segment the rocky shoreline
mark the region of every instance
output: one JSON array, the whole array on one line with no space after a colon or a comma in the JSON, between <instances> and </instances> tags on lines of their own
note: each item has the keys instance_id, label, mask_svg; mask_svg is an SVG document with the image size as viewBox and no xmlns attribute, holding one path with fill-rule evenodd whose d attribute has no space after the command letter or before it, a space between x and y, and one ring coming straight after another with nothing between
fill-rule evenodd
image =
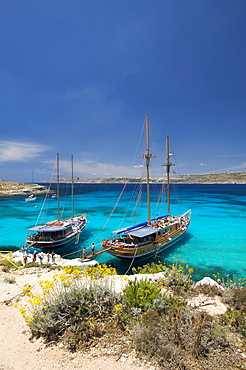
<instances>
[{"instance_id":1,"label":"rocky shoreline","mask_svg":"<svg viewBox=\"0 0 246 370\"><path fill-rule=\"evenodd\" d=\"M41 185L37 184L32 184L17 182L12 182L8 181L0 180L0 196L8 196L25 195L29 195L33 193L38 194L43 194L48 192L49 191L46 186Z\"/></svg>"},{"instance_id":2,"label":"rocky shoreline","mask_svg":"<svg viewBox=\"0 0 246 370\"><path fill-rule=\"evenodd\" d=\"M198 174L178 175L172 178L171 179L171 183L176 184L246 184L246 171L242 172L226 172L220 173L202 174ZM48 188L42 185L18 182L13 182L2 180L0 180L0 196L28 195L34 192L37 194L41 194L49 192ZM140 178L115 177L113 178L101 178L93 179L85 178L75 179L74 182L80 184L85 183L89 184L100 183L135 183L140 182ZM151 178L151 182L156 183L162 183L166 180L163 178ZM60 181L66 183L71 182L71 179L62 179L61 177Z\"/></svg>"}]
</instances>

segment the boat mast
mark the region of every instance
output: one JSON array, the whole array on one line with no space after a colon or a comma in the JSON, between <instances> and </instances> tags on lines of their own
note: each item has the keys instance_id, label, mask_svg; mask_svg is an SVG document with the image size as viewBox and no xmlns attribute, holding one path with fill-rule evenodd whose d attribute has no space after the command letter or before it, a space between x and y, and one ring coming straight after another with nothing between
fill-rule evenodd
<instances>
[{"instance_id":1,"label":"boat mast","mask_svg":"<svg viewBox=\"0 0 246 370\"><path fill-rule=\"evenodd\" d=\"M59 179L59 153L56 154L57 162L57 212L58 222L60 219L60 196Z\"/></svg>"},{"instance_id":2,"label":"boat mast","mask_svg":"<svg viewBox=\"0 0 246 370\"><path fill-rule=\"evenodd\" d=\"M74 216L74 180L73 165L73 155L71 155L71 172L72 170L71 174L72 190L72 219Z\"/></svg>"},{"instance_id":3,"label":"boat mast","mask_svg":"<svg viewBox=\"0 0 246 370\"><path fill-rule=\"evenodd\" d=\"M150 154L149 153L149 124L148 115L147 113L145 117L146 135L146 151L144 155L144 156L141 157L146 159L146 174L147 192L147 197L148 215L148 221L152 220L151 219L150 202L150 191L149 174L149 170L150 158L151 158L155 157Z\"/></svg>"},{"instance_id":4,"label":"boat mast","mask_svg":"<svg viewBox=\"0 0 246 370\"><path fill-rule=\"evenodd\" d=\"M166 162L162 165L165 166L166 166L167 178L167 186L168 204L168 215L170 215L170 167L174 165L170 161L169 144L169 137L170 136L166 135Z\"/></svg>"}]
</instances>

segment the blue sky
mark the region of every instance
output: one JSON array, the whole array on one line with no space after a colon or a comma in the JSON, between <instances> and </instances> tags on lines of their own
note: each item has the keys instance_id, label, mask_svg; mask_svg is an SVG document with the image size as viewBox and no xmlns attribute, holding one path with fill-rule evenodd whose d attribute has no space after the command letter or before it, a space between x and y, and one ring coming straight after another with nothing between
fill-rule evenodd
<instances>
[{"instance_id":1,"label":"blue sky","mask_svg":"<svg viewBox=\"0 0 246 370\"><path fill-rule=\"evenodd\" d=\"M151 129L151 153L157 157L152 160L153 174L159 177L163 172L165 134L169 134L177 167L176 172L183 174L246 170L245 130L246 126L246 0L69 0L34 1L30 0L0 0L0 122L1 126L0 145L0 179L16 181L31 181L32 172L35 182L51 179L56 152L60 153L62 172L66 168L70 155L74 155L76 177L139 176L138 169L142 162L136 152L143 126L145 113L149 114Z\"/></svg>"}]
</instances>

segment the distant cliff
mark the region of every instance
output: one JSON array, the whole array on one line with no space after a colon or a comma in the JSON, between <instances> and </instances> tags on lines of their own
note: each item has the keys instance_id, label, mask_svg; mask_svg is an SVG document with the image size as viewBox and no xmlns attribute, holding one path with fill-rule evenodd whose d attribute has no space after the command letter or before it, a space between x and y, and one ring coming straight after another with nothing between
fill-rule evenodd
<instances>
[{"instance_id":1,"label":"distant cliff","mask_svg":"<svg viewBox=\"0 0 246 370\"><path fill-rule=\"evenodd\" d=\"M214 184L218 183L219 184L246 184L246 172L222 172L224 173L200 174L177 175L171 178L171 183L179 183ZM130 182L134 183L143 181L139 178L115 177L110 178L98 178L94 179L84 178L78 178L74 181L77 183L121 183ZM156 178L150 178L151 182L158 183L165 181L165 178L154 177ZM71 179L60 179L61 182L71 182Z\"/></svg>"},{"instance_id":2,"label":"distant cliff","mask_svg":"<svg viewBox=\"0 0 246 370\"><path fill-rule=\"evenodd\" d=\"M19 182L15 182L0 180L0 196L4 196L21 195L28 195L34 192L37 194L41 194L47 192L47 187L41 185L35 184L31 184Z\"/></svg>"},{"instance_id":3,"label":"distant cliff","mask_svg":"<svg viewBox=\"0 0 246 370\"><path fill-rule=\"evenodd\" d=\"M171 178L171 183L179 183L210 184L246 184L246 172L223 172L225 173L201 174L180 175ZM0 180L0 196L17 195L21 194L26 195L33 193L40 194L44 193L48 191L47 187L42 185L26 183L18 182L12 182L8 181ZM140 182L143 180L139 178L115 177L110 178L99 178L95 179L83 178L76 178L75 183L123 183L127 182L134 183ZM150 179L152 183L160 183L165 182L165 178L160 178L155 177ZM60 178L60 182L71 182L71 179Z\"/></svg>"}]
</instances>

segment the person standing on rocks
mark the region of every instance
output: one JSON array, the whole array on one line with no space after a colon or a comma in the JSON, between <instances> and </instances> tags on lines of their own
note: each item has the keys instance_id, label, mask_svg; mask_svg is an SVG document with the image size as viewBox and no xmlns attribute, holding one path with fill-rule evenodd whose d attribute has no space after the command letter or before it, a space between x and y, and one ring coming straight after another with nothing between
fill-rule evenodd
<instances>
[{"instance_id":1,"label":"person standing on rocks","mask_svg":"<svg viewBox=\"0 0 246 370\"><path fill-rule=\"evenodd\" d=\"M36 262L37 253L36 249L33 253L33 260L31 261Z\"/></svg>"},{"instance_id":2,"label":"person standing on rocks","mask_svg":"<svg viewBox=\"0 0 246 370\"><path fill-rule=\"evenodd\" d=\"M51 254L52 262L53 263L55 263L55 253L53 250Z\"/></svg>"}]
</instances>

